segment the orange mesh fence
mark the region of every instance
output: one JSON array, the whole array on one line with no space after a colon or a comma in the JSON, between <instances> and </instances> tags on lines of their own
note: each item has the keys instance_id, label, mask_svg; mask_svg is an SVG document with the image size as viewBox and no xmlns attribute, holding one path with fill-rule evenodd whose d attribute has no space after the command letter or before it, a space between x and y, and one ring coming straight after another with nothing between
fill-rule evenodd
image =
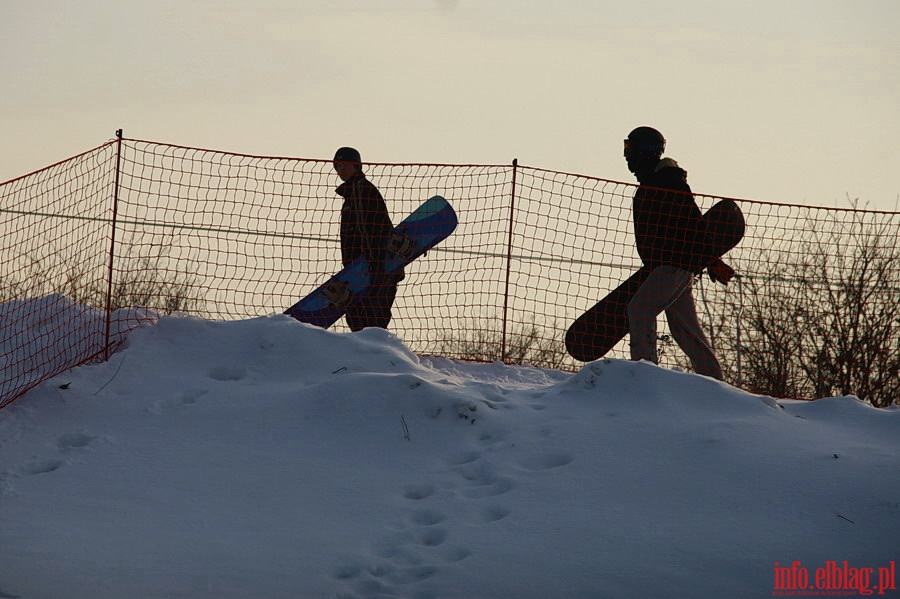
<instances>
[{"instance_id":1,"label":"orange mesh fence","mask_svg":"<svg viewBox=\"0 0 900 599\"><path fill-rule=\"evenodd\" d=\"M147 310L107 310L112 210L115 191L116 161L115 143L109 143L68 160L0 185L0 262L0 407L47 378L86 361L102 357L122 340L127 331L147 320Z\"/></svg>"},{"instance_id":2,"label":"orange mesh fence","mask_svg":"<svg viewBox=\"0 0 900 599\"><path fill-rule=\"evenodd\" d=\"M162 315L181 312L219 321L281 313L341 268L339 180L328 160L252 156L119 138L59 164L0 185L0 221L3 229L0 303L0 408L38 383L80 363L105 357L131 329L151 324ZM431 195L444 195L458 212L459 226L449 238L410 265L399 287L390 327L414 352L471 360L499 360L572 370L581 364L566 354L564 335L571 322L641 266L633 238L631 203L635 185L511 164L504 165L366 164L365 174L379 188L395 226ZM740 273L728 286L714 285L704 276L693 287L700 319L730 382L765 393L799 398L851 392L881 402L897 390L900 329L895 308L900 298L899 214L852 209L840 210L739 200L748 225L745 239L724 258ZM660 318L658 351L660 364L689 366ZM696 202L704 212L721 198L696 195ZM627 338L606 355L628 358ZM343 319L333 328L346 332Z\"/></svg>"}]
</instances>

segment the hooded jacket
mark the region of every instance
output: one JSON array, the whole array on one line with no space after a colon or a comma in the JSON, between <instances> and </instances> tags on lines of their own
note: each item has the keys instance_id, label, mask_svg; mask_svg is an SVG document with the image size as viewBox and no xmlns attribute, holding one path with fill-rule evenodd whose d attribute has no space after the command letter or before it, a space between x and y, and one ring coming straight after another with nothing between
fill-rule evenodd
<instances>
[{"instance_id":1,"label":"hooded jacket","mask_svg":"<svg viewBox=\"0 0 900 599\"><path fill-rule=\"evenodd\" d=\"M695 201L687 181L687 173L672 158L662 158L653 169L639 178L640 184L633 197L633 222L637 251L645 265L652 268L662 265L672 265L697 273L701 272L711 258L705 249L706 231L701 212Z\"/></svg>"}]
</instances>

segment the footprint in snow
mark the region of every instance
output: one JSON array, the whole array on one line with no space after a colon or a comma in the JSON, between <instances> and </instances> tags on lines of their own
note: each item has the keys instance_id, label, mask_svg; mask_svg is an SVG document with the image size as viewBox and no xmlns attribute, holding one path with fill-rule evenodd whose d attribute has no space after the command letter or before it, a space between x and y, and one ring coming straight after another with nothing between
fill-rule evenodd
<instances>
[{"instance_id":1,"label":"footprint in snow","mask_svg":"<svg viewBox=\"0 0 900 599\"><path fill-rule=\"evenodd\" d=\"M464 452L451 457L447 462L450 470L460 477L460 485L456 490L457 494L469 499L476 499L501 495L513 489L515 485L511 480L498 476L492 463L482 458L481 454L474 452Z\"/></svg>"},{"instance_id":2,"label":"footprint in snow","mask_svg":"<svg viewBox=\"0 0 900 599\"><path fill-rule=\"evenodd\" d=\"M57 441L58 448L63 451L70 450L75 450L87 448L97 437L83 433L77 432L62 434Z\"/></svg>"},{"instance_id":3,"label":"footprint in snow","mask_svg":"<svg viewBox=\"0 0 900 599\"><path fill-rule=\"evenodd\" d=\"M474 462L481 457L480 453L473 451L466 451L452 456L447 462L452 466L460 466Z\"/></svg>"},{"instance_id":4,"label":"footprint in snow","mask_svg":"<svg viewBox=\"0 0 900 599\"><path fill-rule=\"evenodd\" d=\"M188 389L181 392L174 397L155 401L147 410L152 413L161 415L170 412L178 410L197 403L198 399L206 395L209 391L205 389Z\"/></svg>"},{"instance_id":5,"label":"footprint in snow","mask_svg":"<svg viewBox=\"0 0 900 599\"><path fill-rule=\"evenodd\" d=\"M233 382L243 380L247 375L247 368L241 365L222 365L211 368L207 375L212 379L223 382Z\"/></svg>"},{"instance_id":6,"label":"footprint in snow","mask_svg":"<svg viewBox=\"0 0 900 599\"><path fill-rule=\"evenodd\" d=\"M485 524L499 521L510 515L511 511L509 508L501 505L492 505L480 510L479 515L480 522Z\"/></svg>"},{"instance_id":7,"label":"footprint in snow","mask_svg":"<svg viewBox=\"0 0 900 599\"><path fill-rule=\"evenodd\" d=\"M512 480L502 478L498 478L488 483L476 485L459 489L457 493L461 496L468 499L483 499L503 495L513 490L516 485Z\"/></svg>"},{"instance_id":8,"label":"footprint in snow","mask_svg":"<svg viewBox=\"0 0 900 599\"><path fill-rule=\"evenodd\" d=\"M549 454L542 454L524 458L519 461L520 467L526 470L533 471L544 471L553 469L570 464L574 459L571 455L563 453Z\"/></svg>"},{"instance_id":9,"label":"footprint in snow","mask_svg":"<svg viewBox=\"0 0 900 599\"><path fill-rule=\"evenodd\" d=\"M387 574L385 578L389 583L400 585L406 585L411 583L420 582L432 577L438 572L438 568L430 566L415 566L413 567L397 569Z\"/></svg>"},{"instance_id":10,"label":"footprint in snow","mask_svg":"<svg viewBox=\"0 0 900 599\"><path fill-rule=\"evenodd\" d=\"M404 498L415 501L420 501L431 497L437 490L435 486L431 484L425 483L426 484L411 485L406 488L403 494Z\"/></svg>"},{"instance_id":11,"label":"footprint in snow","mask_svg":"<svg viewBox=\"0 0 900 599\"><path fill-rule=\"evenodd\" d=\"M46 459L41 459L32 461L18 468L23 475L29 476L52 473L62 467L66 463L61 459L50 458Z\"/></svg>"},{"instance_id":12,"label":"footprint in snow","mask_svg":"<svg viewBox=\"0 0 900 599\"><path fill-rule=\"evenodd\" d=\"M448 531L444 529L436 527L423 527L415 531L413 539L416 544L425 547L436 547L444 544L449 535Z\"/></svg>"},{"instance_id":13,"label":"footprint in snow","mask_svg":"<svg viewBox=\"0 0 900 599\"><path fill-rule=\"evenodd\" d=\"M458 562L464 560L472 555L472 551L463 547L455 546L451 547L447 547L442 556L445 561L449 563Z\"/></svg>"},{"instance_id":14,"label":"footprint in snow","mask_svg":"<svg viewBox=\"0 0 900 599\"><path fill-rule=\"evenodd\" d=\"M445 516L440 512L429 510L416 510L411 515L410 519L413 524L417 526L433 526L439 524L445 520Z\"/></svg>"},{"instance_id":15,"label":"footprint in snow","mask_svg":"<svg viewBox=\"0 0 900 599\"><path fill-rule=\"evenodd\" d=\"M412 503L408 504L409 509L399 529L387 532L373 543L368 557L342 565L332 572L332 577L355 597L407 596L425 599L437 599L425 583L439 574L444 566L462 561L471 555L471 551L463 547L446 545L451 531L441 526L447 519L447 515L441 511L424 506L426 501L437 493L439 487L430 483L408 485L402 489L402 497ZM469 456L462 456L457 461L466 462Z\"/></svg>"}]
</instances>

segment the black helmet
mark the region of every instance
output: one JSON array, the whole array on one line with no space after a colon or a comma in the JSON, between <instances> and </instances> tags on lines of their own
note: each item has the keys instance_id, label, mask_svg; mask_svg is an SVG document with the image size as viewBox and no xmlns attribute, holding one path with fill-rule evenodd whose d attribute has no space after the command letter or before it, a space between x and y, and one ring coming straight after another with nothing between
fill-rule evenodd
<instances>
[{"instance_id":1,"label":"black helmet","mask_svg":"<svg viewBox=\"0 0 900 599\"><path fill-rule=\"evenodd\" d=\"M359 151L351 147L341 147L336 152L332 161L336 162L361 163L361 157Z\"/></svg>"},{"instance_id":2,"label":"black helmet","mask_svg":"<svg viewBox=\"0 0 900 599\"><path fill-rule=\"evenodd\" d=\"M659 131L654 128L646 126L641 126L630 132L628 136L624 141L624 154L626 158L631 157L639 159L656 159L660 158L665 150L666 141L663 135Z\"/></svg>"}]
</instances>

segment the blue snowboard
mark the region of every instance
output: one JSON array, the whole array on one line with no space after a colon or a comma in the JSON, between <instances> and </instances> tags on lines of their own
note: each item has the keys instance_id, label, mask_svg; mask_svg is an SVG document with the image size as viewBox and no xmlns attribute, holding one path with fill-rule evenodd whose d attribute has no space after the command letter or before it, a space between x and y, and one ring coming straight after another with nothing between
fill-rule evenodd
<instances>
[{"instance_id":1,"label":"blue snowboard","mask_svg":"<svg viewBox=\"0 0 900 599\"><path fill-rule=\"evenodd\" d=\"M441 196L434 196L424 203L394 229L389 244L389 255L385 263L385 271L389 273L402 268L445 239L454 231L458 223L457 216L451 205ZM339 319L356 298L368 291L370 284L367 261L362 257L355 260L307 296L284 312L299 321L327 328Z\"/></svg>"}]
</instances>

